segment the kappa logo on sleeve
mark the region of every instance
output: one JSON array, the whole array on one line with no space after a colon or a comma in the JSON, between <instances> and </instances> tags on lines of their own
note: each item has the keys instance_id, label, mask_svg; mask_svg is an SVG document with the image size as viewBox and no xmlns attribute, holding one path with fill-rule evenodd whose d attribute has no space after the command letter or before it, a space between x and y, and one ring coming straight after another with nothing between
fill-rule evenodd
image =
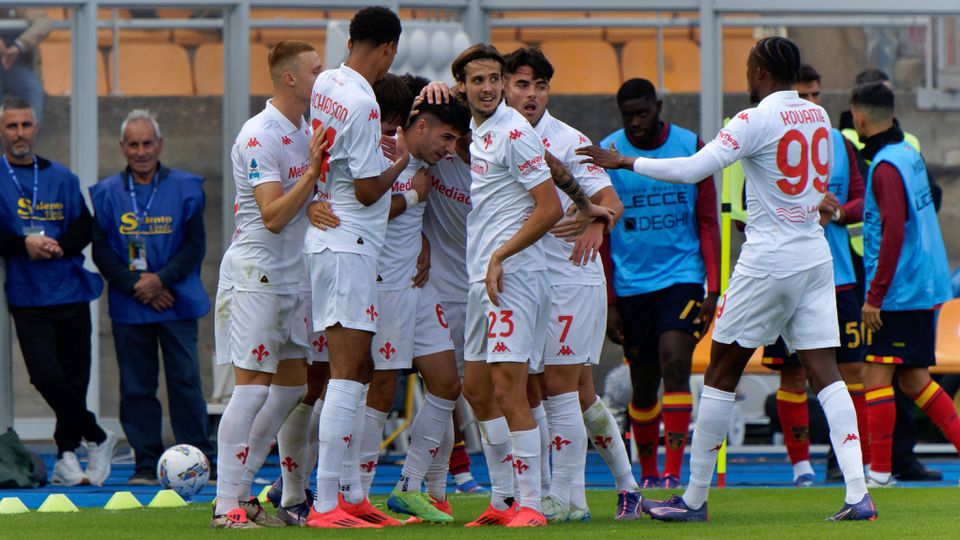
<instances>
[{"instance_id":1,"label":"kappa logo on sleeve","mask_svg":"<svg viewBox=\"0 0 960 540\"><path fill-rule=\"evenodd\" d=\"M256 137L251 137L248 141L246 147L247 148L258 147L262 147L262 145L258 140Z\"/></svg>"},{"instance_id":2,"label":"kappa logo on sleeve","mask_svg":"<svg viewBox=\"0 0 960 540\"><path fill-rule=\"evenodd\" d=\"M291 144L292 144L293 141L288 136L284 135L281 139L281 142L283 146L287 146Z\"/></svg>"}]
</instances>

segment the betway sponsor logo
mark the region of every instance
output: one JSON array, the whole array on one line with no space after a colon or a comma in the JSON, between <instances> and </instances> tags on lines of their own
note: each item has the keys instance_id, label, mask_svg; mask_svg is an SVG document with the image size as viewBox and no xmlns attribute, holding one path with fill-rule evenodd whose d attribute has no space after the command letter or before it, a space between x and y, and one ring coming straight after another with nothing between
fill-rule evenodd
<instances>
[{"instance_id":1,"label":"betway sponsor logo","mask_svg":"<svg viewBox=\"0 0 960 540\"><path fill-rule=\"evenodd\" d=\"M733 136L729 131L725 130L721 130L718 134L716 138L718 142L734 150L740 150L740 144Z\"/></svg>"},{"instance_id":2,"label":"betway sponsor logo","mask_svg":"<svg viewBox=\"0 0 960 540\"><path fill-rule=\"evenodd\" d=\"M472 159L470 166L471 171L479 175L486 175L488 171L489 165L485 160L479 159Z\"/></svg>"},{"instance_id":3,"label":"betway sponsor logo","mask_svg":"<svg viewBox=\"0 0 960 540\"><path fill-rule=\"evenodd\" d=\"M468 205L472 205L472 204L469 194L461 191L455 187L446 186L441 179L431 175L433 190L448 198L460 203Z\"/></svg>"},{"instance_id":4,"label":"betway sponsor logo","mask_svg":"<svg viewBox=\"0 0 960 540\"><path fill-rule=\"evenodd\" d=\"M517 165L518 169L521 174L527 174L535 170L539 170L546 163L542 155L538 155L524 162Z\"/></svg>"}]
</instances>

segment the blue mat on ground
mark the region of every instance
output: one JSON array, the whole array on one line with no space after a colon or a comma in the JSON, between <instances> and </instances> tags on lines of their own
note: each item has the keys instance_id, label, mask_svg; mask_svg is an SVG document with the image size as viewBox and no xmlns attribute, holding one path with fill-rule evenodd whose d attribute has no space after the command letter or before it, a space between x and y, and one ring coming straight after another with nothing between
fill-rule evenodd
<instances>
[{"instance_id":1,"label":"blue mat on ground","mask_svg":"<svg viewBox=\"0 0 960 540\"><path fill-rule=\"evenodd\" d=\"M23 490L0 490L0 497L19 497L31 510L39 507L49 494L64 493L79 507L103 507L111 496L118 491L131 491L141 503L147 504L161 487L157 486L128 486L125 481L133 472L133 464L115 464L108 480L103 487L86 486L64 487L49 485L43 488ZM788 487L792 485L792 468L784 455L746 455L730 454L728 458L727 475L727 487ZM940 482L906 482L899 485L906 487L936 487L957 486L960 479L960 462L956 459L925 458L924 462L927 467L941 471L945 479ZM587 459L586 484L588 489L614 489L613 478L598 453L590 452ZM378 467L376 479L371 493L380 495L389 493L400 475L401 464L387 457ZM258 476L252 491L255 496L280 474L278 459L273 455L268 460ZM472 473L481 485L489 486L489 480L485 462L481 455L474 455L472 459ZM215 486L209 484L190 502L211 502L215 495ZM821 456L813 462L818 479L823 479L825 472L825 463ZM55 455L42 455L48 469L52 471ZM683 482L687 480L689 455L685 458ZM639 466L634 465L635 475L639 478ZM448 485L451 492L454 486L452 479ZM840 484L817 484L827 487Z\"/></svg>"}]
</instances>

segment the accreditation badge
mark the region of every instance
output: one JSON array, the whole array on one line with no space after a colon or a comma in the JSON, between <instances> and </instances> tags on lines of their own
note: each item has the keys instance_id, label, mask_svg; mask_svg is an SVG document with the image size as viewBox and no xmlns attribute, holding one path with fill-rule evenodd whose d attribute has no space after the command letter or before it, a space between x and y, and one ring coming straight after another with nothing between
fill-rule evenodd
<instances>
[{"instance_id":1,"label":"accreditation badge","mask_svg":"<svg viewBox=\"0 0 960 540\"><path fill-rule=\"evenodd\" d=\"M23 233L25 236L40 235L45 235L44 227L40 226L28 226L23 228Z\"/></svg>"},{"instance_id":2,"label":"accreditation badge","mask_svg":"<svg viewBox=\"0 0 960 540\"><path fill-rule=\"evenodd\" d=\"M139 237L130 240L128 243L128 252L129 270L134 271L148 271L147 256L147 246L146 239Z\"/></svg>"}]
</instances>

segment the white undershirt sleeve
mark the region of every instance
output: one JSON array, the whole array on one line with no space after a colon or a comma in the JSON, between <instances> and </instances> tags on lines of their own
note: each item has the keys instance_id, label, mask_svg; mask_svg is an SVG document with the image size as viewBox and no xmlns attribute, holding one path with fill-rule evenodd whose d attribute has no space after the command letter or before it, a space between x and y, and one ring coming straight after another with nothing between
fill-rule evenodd
<instances>
[{"instance_id":1,"label":"white undershirt sleeve","mask_svg":"<svg viewBox=\"0 0 960 540\"><path fill-rule=\"evenodd\" d=\"M633 170L638 174L670 183L685 184L695 184L721 170L723 166L711 152L702 149L691 157L658 159L638 157L634 163Z\"/></svg>"}]
</instances>

